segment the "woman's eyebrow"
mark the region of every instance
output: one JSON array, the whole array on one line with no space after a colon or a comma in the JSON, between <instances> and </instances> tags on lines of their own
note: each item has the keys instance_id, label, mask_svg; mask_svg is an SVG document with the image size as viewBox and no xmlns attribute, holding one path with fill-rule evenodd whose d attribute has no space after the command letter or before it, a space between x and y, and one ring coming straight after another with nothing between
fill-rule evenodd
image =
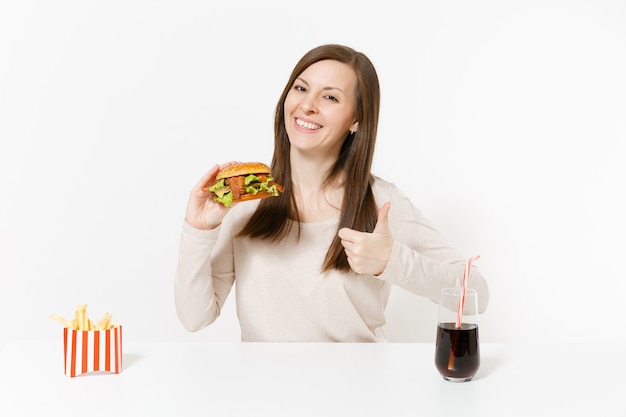
<instances>
[{"instance_id":1,"label":"woman's eyebrow","mask_svg":"<svg viewBox=\"0 0 626 417\"><path fill-rule=\"evenodd\" d=\"M328 86L327 87L323 87L322 90L336 90L342 92L340 93L344 93L344 91L340 88L338 87ZM298 77L297 76L296 81L300 81L306 85L309 86L309 83L305 80L302 78Z\"/></svg>"}]
</instances>

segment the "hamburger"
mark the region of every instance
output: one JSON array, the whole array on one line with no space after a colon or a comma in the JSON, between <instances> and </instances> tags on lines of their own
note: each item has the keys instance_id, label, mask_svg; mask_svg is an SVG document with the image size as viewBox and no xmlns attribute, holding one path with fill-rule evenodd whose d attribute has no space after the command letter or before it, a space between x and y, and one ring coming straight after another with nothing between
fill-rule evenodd
<instances>
[{"instance_id":1,"label":"hamburger","mask_svg":"<svg viewBox=\"0 0 626 417\"><path fill-rule=\"evenodd\" d=\"M233 202L253 200L277 196L283 191L283 187L274 181L269 166L259 162L244 162L232 165L218 172L215 183L204 190L211 192L214 196L214 200L229 208Z\"/></svg>"}]
</instances>

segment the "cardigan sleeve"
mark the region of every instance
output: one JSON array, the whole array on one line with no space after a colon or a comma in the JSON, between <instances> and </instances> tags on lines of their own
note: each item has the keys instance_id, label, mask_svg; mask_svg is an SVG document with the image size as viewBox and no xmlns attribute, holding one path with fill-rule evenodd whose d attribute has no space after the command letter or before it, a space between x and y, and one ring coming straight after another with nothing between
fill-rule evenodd
<instances>
[{"instance_id":1,"label":"cardigan sleeve","mask_svg":"<svg viewBox=\"0 0 626 417\"><path fill-rule=\"evenodd\" d=\"M174 284L174 297L176 312L180 321L188 331L197 331L214 322L220 314L221 309L233 285L235 279L233 261L232 240L222 235L228 233L220 226L213 230L197 230L185 222L182 229L179 247L179 255Z\"/></svg>"},{"instance_id":2,"label":"cardigan sleeve","mask_svg":"<svg viewBox=\"0 0 626 417\"><path fill-rule=\"evenodd\" d=\"M439 295L442 288L461 286L465 267L467 261L457 250L450 246L444 238L425 217L420 210L413 205L407 197L403 194L392 184L386 183L385 190L377 195L378 204L382 204L386 201L391 201L391 208L389 214L389 221L391 233L394 243L390 259L385 270L377 278L403 288L413 293L427 298L436 303L439 301ZM479 269L472 264L470 276L468 280L468 287L476 290L478 294L479 312L485 312L489 301L489 289L486 281Z\"/></svg>"}]
</instances>

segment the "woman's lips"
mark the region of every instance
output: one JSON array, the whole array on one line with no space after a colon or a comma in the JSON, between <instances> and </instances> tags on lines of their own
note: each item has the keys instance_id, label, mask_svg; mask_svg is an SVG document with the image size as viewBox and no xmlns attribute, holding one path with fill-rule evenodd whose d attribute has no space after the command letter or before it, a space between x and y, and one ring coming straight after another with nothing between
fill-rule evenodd
<instances>
[{"instance_id":1,"label":"woman's lips","mask_svg":"<svg viewBox=\"0 0 626 417\"><path fill-rule=\"evenodd\" d=\"M296 126L300 127L302 129L312 131L318 130L322 128L322 126L318 124L306 121L296 118L295 121Z\"/></svg>"}]
</instances>

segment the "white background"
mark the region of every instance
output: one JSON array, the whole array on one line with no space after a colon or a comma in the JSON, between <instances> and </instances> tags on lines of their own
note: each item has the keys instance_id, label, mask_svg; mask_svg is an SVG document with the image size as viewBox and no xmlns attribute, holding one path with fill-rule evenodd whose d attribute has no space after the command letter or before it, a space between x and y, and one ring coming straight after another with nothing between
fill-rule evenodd
<instances>
[{"instance_id":1,"label":"white background","mask_svg":"<svg viewBox=\"0 0 626 417\"><path fill-rule=\"evenodd\" d=\"M47 318L53 312L70 318L78 304L88 304L88 311L95 320L107 310L124 325L126 340L240 340L232 296L217 323L197 333L186 333L175 316L172 289L179 234L188 192L200 176L215 163L235 159L271 160L274 106L294 64L308 49L323 43L343 43L367 54L377 67L382 87L382 109L374 173L397 184L464 256L482 255L477 264L491 285L491 304L481 319L481 339L487 342L625 340L624 333L614 331L624 320L625 277L626 79L626 2L616 1L314 1L63 1L0 1L0 346L16 338L60 338L61 324ZM391 295L388 331L391 341L433 341L436 311L434 304L397 288Z\"/></svg>"}]
</instances>

